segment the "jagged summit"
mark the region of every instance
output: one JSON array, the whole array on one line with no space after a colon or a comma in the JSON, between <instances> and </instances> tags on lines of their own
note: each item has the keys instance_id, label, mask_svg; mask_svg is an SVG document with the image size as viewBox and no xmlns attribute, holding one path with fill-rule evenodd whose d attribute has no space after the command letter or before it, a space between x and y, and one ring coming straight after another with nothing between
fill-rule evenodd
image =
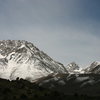
<instances>
[{"instance_id":1,"label":"jagged summit","mask_svg":"<svg viewBox=\"0 0 100 100\"><path fill-rule=\"evenodd\" d=\"M79 70L79 68L78 64L74 63L76 62L71 62L71 63L67 65L68 69L75 70Z\"/></svg>"},{"instance_id":2,"label":"jagged summit","mask_svg":"<svg viewBox=\"0 0 100 100\"><path fill-rule=\"evenodd\" d=\"M60 63L55 61L50 57L42 51L41 51L31 43L23 40L2 40L4 41L0 41L0 78L4 78L12 80L18 78L16 77L27 79L25 78L29 78L32 80L30 81L37 79L41 77L46 76L52 73L68 73L66 69L63 65L63 64Z\"/></svg>"},{"instance_id":3,"label":"jagged summit","mask_svg":"<svg viewBox=\"0 0 100 100\"><path fill-rule=\"evenodd\" d=\"M85 73L89 73L100 74L100 62L98 61L94 61L90 66L85 69Z\"/></svg>"},{"instance_id":4,"label":"jagged summit","mask_svg":"<svg viewBox=\"0 0 100 100\"><path fill-rule=\"evenodd\" d=\"M37 49L39 52L39 49L34 46L31 42L28 42L24 40L4 40L0 41L0 54L4 56L10 54L8 53L14 52L18 49L19 49L23 48L23 49L22 53L23 51L26 52L24 51L25 49L25 48L29 48L30 50L34 50L34 53Z\"/></svg>"},{"instance_id":5,"label":"jagged summit","mask_svg":"<svg viewBox=\"0 0 100 100\"><path fill-rule=\"evenodd\" d=\"M81 70L83 69L79 67L79 65L74 62L72 62L66 66L66 68L70 74L74 74L85 73Z\"/></svg>"}]
</instances>

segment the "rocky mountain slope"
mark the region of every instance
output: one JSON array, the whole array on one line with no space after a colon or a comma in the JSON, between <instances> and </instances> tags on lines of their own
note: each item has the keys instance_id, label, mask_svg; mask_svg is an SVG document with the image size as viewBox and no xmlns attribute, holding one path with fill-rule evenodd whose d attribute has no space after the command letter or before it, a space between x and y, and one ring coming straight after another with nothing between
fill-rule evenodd
<instances>
[{"instance_id":1,"label":"rocky mountain slope","mask_svg":"<svg viewBox=\"0 0 100 100\"><path fill-rule=\"evenodd\" d=\"M66 68L70 74L80 74L84 73L84 70L78 66L79 65L74 62L71 63L66 66Z\"/></svg>"},{"instance_id":2,"label":"rocky mountain slope","mask_svg":"<svg viewBox=\"0 0 100 100\"><path fill-rule=\"evenodd\" d=\"M54 73L68 73L66 69L63 65L63 64L60 63L55 61L50 57L42 51L41 51L37 48L31 43L26 41L16 40L2 40L4 41L0 41L0 78L3 78L13 80L17 78L17 77L25 79L30 79L32 81L38 80L37 79L48 75Z\"/></svg>"},{"instance_id":3,"label":"rocky mountain slope","mask_svg":"<svg viewBox=\"0 0 100 100\"><path fill-rule=\"evenodd\" d=\"M89 74L93 73L96 74L100 74L100 62L94 61L96 62L94 62L88 67L83 71L86 73L91 73Z\"/></svg>"}]
</instances>

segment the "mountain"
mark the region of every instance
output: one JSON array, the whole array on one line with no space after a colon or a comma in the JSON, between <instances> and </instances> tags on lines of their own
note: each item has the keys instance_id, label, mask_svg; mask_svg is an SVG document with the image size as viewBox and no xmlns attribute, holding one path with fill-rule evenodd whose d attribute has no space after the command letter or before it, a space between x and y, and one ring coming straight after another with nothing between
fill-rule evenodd
<instances>
[{"instance_id":1,"label":"mountain","mask_svg":"<svg viewBox=\"0 0 100 100\"><path fill-rule=\"evenodd\" d=\"M17 77L30 80L32 82L38 79L39 78L47 76L50 74L55 73L68 73L68 72L64 66L60 63L55 61L45 53L42 51L41 51L31 43L23 40L4 40L0 41L0 78L8 79L11 80L15 80Z\"/></svg>"},{"instance_id":2,"label":"mountain","mask_svg":"<svg viewBox=\"0 0 100 100\"><path fill-rule=\"evenodd\" d=\"M66 66L66 68L70 74L80 74L85 72L82 70L83 69L79 67L78 64L77 64L74 62L71 63Z\"/></svg>"},{"instance_id":3,"label":"mountain","mask_svg":"<svg viewBox=\"0 0 100 100\"><path fill-rule=\"evenodd\" d=\"M88 67L84 70L86 72L84 73L89 73L100 74L100 62L94 61L96 62L94 62Z\"/></svg>"},{"instance_id":4,"label":"mountain","mask_svg":"<svg viewBox=\"0 0 100 100\"><path fill-rule=\"evenodd\" d=\"M96 74L100 74L100 62L94 62L87 68L83 69L79 67L79 65L74 62L71 63L66 66L54 60L45 53L42 51L41 51L35 46L30 42L29 42L22 40L4 40L0 41L0 78L8 79L11 80L15 80L17 77L22 78L28 80L32 82L37 81L42 78L42 79L48 76L50 76L54 77L56 75L61 74L59 75L68 74L78 74L76 75L83 74L89 74L93 73Z\"/></svg>"}]
</instances>

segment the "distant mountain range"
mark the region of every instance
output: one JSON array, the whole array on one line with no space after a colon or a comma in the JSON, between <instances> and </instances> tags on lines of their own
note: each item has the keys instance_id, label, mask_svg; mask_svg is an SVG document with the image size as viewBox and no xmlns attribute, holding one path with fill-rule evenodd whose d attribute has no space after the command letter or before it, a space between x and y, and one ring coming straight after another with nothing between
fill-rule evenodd
<instances>
[{"instance_id":1,"label":"distant mountain range","mask_svg":"<svg viewBox=\"0 0 100 100\"><path fill-rule=\"evenodd\" d=\"M54 60L45 53L42 51L41 51L31 43L23 40L3 40L1 41L0 42L0 78L3 78L11 80L15 80L17 77L25 79L30 79L32 83L33 82L40 78L45 77L52 74L52 75L57 74L88 74L92 73L99 74L100 72L100 62L93 62L88 68L84 69L81 68L74 62L71 63L66 66Z\"/></svg>"}]
</instances>

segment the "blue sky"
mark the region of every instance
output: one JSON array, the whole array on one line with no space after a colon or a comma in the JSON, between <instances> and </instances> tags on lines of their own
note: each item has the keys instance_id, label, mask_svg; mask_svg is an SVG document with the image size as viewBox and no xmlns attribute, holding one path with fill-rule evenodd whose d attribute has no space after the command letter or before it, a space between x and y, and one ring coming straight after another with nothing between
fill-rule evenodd
<instances>
[{"instance_id":1,"label":"blue sky","mask_svg":"<svg viewBox=\"0 0 100 100\"><path fill-rule=\"evenodd\" d=\"M2 40L6 39L19 40L25 40L30 41L36 45L39 49L44 51L45 52L50 56L56 60L63 63L65 65L66 65L71 62L74 61L79 64L83 67L87 65L88 65L94 61L100 61L100 0L0 0L0 39Z\"/></svg>"}]
</instances>

